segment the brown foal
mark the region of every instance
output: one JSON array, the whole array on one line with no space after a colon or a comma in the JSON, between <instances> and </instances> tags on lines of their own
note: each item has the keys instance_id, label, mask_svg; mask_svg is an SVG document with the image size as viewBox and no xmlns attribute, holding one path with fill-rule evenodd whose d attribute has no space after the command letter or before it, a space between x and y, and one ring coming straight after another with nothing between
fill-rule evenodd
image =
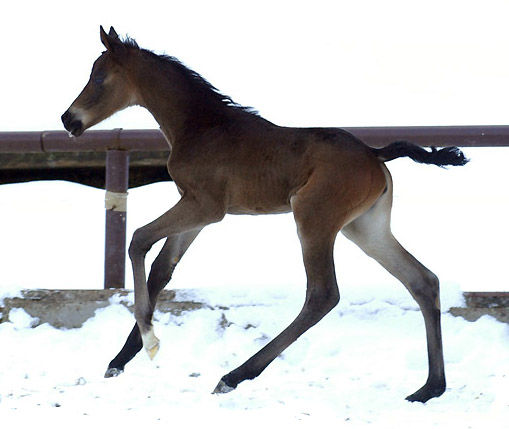
<instances>
[{"instance_id":1,"label":"brown foal","mask_svg":"<svg viewBox=\"0 0 509 429\"><path fill-rule=\"evenodd\" d=\"M158 294L168 283L177 264L198 234L206 225L221 221L226 214L259 214L293 212L299 236L307 278L307 292L302 310L287 328L242 365L222 378L214 393L230 392L242 381L255 378L286 348L336 306L339 300L333 256L335 237L340 231L403 283L418 303L424 316L428 347L429 375L425 385L406 399L423 402L440 395L446 390L440 320L439 283L437 277L405 250L392 235L390 225L392 198L392 180L384 162L405 156L422 163L440 165L464 165L467 161L461 151L454 147L428 151L407 142L396 142L382 149L374 149L340 128L290 128L277 126L221 94L204 79L172 57L160 56L140 48L133 39L121 40L112 27L107 35L101 26L100 37L106 49L94 64L89 81L81 93L62 117L65 128L75 136L120 110L133 105L144 106L155 117L171 148L168 169L181 195L180 202L157 219L134 232L129 249L134 278L136 323L124 346L108 367L106 377L118 375L143 346L152 359L158 351L159 341L154 334L152 318ZM167 240L152 266L147 282L144 262L148 250L160 239Z\"/></svg>"}]
</instances>

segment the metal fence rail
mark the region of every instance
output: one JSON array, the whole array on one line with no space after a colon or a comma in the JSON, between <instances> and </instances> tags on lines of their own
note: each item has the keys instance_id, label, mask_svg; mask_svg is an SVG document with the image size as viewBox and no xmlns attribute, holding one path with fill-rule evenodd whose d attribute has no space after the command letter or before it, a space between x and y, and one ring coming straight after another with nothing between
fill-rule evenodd
<instances>
[{"instance_id":1,"label":"metal fence rail","mask_svg":"<svg viewBox=\"0 0 509 429\"><path fill-rule=\"evenodd\" d=\"M99 187L106 189L105 203L106 209L105 267L104 288L123 288L125 284L127 193L129 187L171 179L166 172L162 173L169 150L168 144L159 130L130 130L117 129L105 131L87 131L79 138L70 137L68 133L63 131L19 132L0 132L0 184L43 179L64 179ZM422 146L497 147L509 147L509 126L443 126L439 127L371 127L346 129L373 147L382 147L396 140L409 140ZM138 180L130 182L129 172L133 165L133 158L139 167Z\"/></svg>"},{"instance_id":2,"label":"metal fence rail","mask_svg":"<svg viewBox=\"0 0 509 429\"><path fill-rule=\"evenodd\" d=\"M87 131L79 138L70 137L66 131L0 132L0 153L69 152L83 151L81 152L102 151L113 149L132 151L152 151L167 150L168 146L161 132L155 129L149 130L135 130L116 129L110 130ZM422 146L429 146L492 147L509 146L509 126L501 125L499 126L441 126L433 127L429 126L415 127L350 127L344 128L362 139L368 144L374 147L382 147L395 140L405 139L410 140Z\"/></svg>"}]
</instances>

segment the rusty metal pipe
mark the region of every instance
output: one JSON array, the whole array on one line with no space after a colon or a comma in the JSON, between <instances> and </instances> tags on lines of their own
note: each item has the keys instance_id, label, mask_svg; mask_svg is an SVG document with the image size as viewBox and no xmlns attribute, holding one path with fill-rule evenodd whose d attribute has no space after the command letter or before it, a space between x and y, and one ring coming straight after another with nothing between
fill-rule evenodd
<instances>
[{"instance_id":1,"label":"rusty metal pipe","mask_svg":"<svg viewBox=\"0 0 509 429\"><path fill-rule=\"evenodd\" d=\"M445 147L449 146L468 147L505 147L509 146L509 126L440 126L438 127L376 127L354 128L347 128L348 131L365 141L369 145L375 147L382 147L396 140L409 140L421 146L428 146Z\"/></svg>"},{"instance_id":2,"label":"rusty metal pipe","mask_svg":"<svg viewBox=\"0 0 509 429\"><path fill-rule=\"evenodd\" d=\"M106 212L105 221L105 250L104 273L104 288L125 288L125 282L126 229L127 211L127 199L129 167L129 152L124 150L108 150L106 158L106 182L105 205Z\"/></svg>"},{"instance_id":3,"label":"rusty metal pipe","mask_svg":"<svg viewBox=\"0 0 509 429\"><path fill-rule=\"evenodd\" d=\"M129 151L168 151L168 145L159 129L145 130L131 130L117 129L115 130L96 130L88 131L78 138L70 137L68 133L64 131L23 132L0 132L0 153L33 152L75 152L106 151L110 149L117 149ZM423 146L493 147L504 147L509 146L509 126L457 126L421 127L350 127L344 128L372 146L379 147L384 146L395 140L409 140Z\"/></svg>"}]
</instances>

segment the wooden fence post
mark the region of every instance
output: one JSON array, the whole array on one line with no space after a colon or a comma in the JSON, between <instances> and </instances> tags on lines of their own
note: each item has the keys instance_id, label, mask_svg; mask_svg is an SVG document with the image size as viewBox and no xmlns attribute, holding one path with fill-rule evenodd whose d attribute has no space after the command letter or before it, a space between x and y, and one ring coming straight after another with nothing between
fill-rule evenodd
<instances>
[{"instance_id":1,"label":"wooden fence post","mask_svg":"<svg viewBox=\"0 0 509 429\"><path fill-rule=\"evenodd\" d=\"M125 150L108 150L106 156L106 181L105 186L106 190L105 199L106 218L105 237L104 288L125 288L126 236L127 200L128 189L129 167L129 152Z\"/></svg>"}]
</instances>

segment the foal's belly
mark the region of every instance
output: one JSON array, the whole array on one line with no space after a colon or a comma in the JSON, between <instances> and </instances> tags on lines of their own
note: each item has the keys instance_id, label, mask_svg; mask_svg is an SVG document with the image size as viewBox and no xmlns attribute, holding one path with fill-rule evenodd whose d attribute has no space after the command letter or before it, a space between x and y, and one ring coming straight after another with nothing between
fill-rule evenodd
<instances>
[{"instance_id":1,"label":"foal's belly","mask_svg":"<svg viewBox=\"0 0 509 429\"><path fill-rule=\"evenodd\" d=\"M263 175L253 175L245 176L245 177L240 176L235 177L236 180L230 179L226 192L227 198L227 214L248 214L252 215L265 214L273 214L286 213L291 211L290 200L295 191L295 186L289 185L287 178L275 177L271 174Z\"/></svg>"},{"instance_id":2,"label":"foal's belly","mask_svg":"<svg viewBox=\"0 0 509 429\"><path fill-rule=\"evenodd\" d=\"M246 207L241 205L230 205L226 213L236 215L250 215L273 214L279 214L291 212L291 208L290 204L285 204L283 205L262 205Z\"/></svg>"}]
</instances>

